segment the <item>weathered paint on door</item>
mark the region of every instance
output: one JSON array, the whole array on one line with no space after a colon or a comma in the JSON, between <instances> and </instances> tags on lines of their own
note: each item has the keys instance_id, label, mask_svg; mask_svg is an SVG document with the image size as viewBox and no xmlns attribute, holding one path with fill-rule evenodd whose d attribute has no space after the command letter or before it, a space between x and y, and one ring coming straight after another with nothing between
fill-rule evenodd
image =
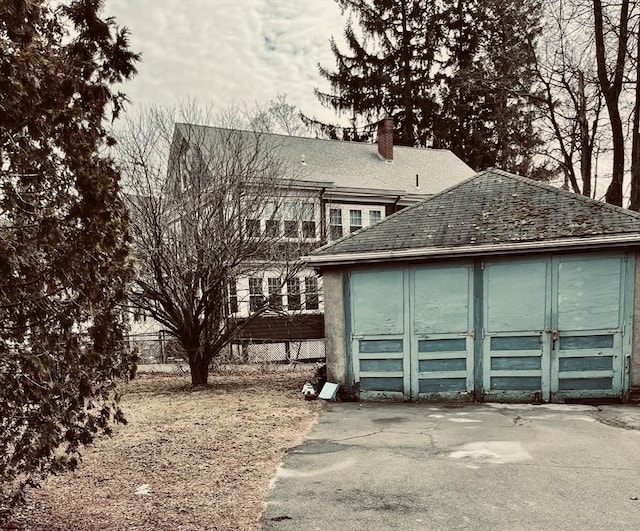
<instances>
[{"instance_id":1,"label":"weathered paint on door","mask_svg":"<svg viewBox=\"0 0 640 531\"><path fill-rule=\"evenodd\" d=\"M558 295L553 299L552 318L552 372L551 387L552 401L569 398L619 396L623 389L624 351L623 347L627 258L623 255L605 257L559 257L553 259L554 278L554 291Z\"/></svg>"},{"instance_id":2,"label":"weathered paint on door","mask_svg":"<svg viewBox=\"0 0 640 531\"><path fill-rule=\"evenodd\" d=\"M530 260L518 261L510 260L485 264L483 274L484 283L483 332L483 391L485 400L546 400L549 396L549 345L544 336L550 324L550 298L549 265L546 260Z\"/></svg>"},{"instance_id":3,"label":"weathered paint on door","mask_svg":"<svg viewBox=\"0 0 640 531\"><path fill-rule=\"evenodd\" d=\"M401 269L389 269L391 270L353 271L350 278L352 318L352 350L355 381L359 383L360 393L363 398L370 399L380 398L401 400L411 396L410 383L410 357L404 353L408 350L406 333L407 313L405 306L405 272Z\"/></svg>"},{"instance_id":4,"label":"weathered paint on door","mask_svg":"<svg viewBox=\"0 0 640 531\"><path fill-rule=\"evenodd\" d=\"M352 368L362 398L427 399L463 397L475 393L476 398L498 401L542 400L561 401L574 398L620 396L628 387L626 369L630 352L634 260L621 253L591 255L541 256L524 259L493 259L476 268L470 263L354 270L350 274L351 342Z\"/></svg>"},{"instance_id":5,"label":"weathered paint on door","mask_svg":"<svg viewBox=\"0 0 640 531\"><path fill-rule=\"evenodd\" d=\"M412 379L411 384L412 398L449 398L453 396L473 392L473 340L474 336L473 323L473 265L454 265L456 266L418 267L411 269L411 353Z\"/></svg>"}]
</instances>

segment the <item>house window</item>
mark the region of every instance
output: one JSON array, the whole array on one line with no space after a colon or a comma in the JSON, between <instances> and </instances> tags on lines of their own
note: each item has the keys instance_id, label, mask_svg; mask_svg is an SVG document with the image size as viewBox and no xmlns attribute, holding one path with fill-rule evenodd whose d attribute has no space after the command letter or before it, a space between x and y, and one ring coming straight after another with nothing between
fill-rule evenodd
<instances>
[{"instance_id":1,"label":"house window","mask_svg":"<svg viewBox=\"0 0 640 531\"><path fill-rule=\"evenodd\" d=\"M362 228L362 211L357 209L351 209L350 212L350 232L353 232Z\"/></svg>"},{"instance_id":2,"label":"house window","mask_svg":"<svg viewBox=\"0 0 640 531\"><path fill-rule=\"evenodd\" d=\"M239 310L238 303L237 284L235 278L229 278L228 281L229 310L229 314L236 314Z\"/></svg>"},{"instance_id":3,"label":"house window","mask_svg":"<svg viewBox=\"0 0 640 531\"><path fill-rule=\"evenodd\" d=\"M298 238L298 222L295 215L295 204L291 202L286 202L284 212L284 236L288 238Z\"/></svg>"},{"instance_id":4,"label":"house window","mask_svg":"<svg viewBox=\"0 0 640 531\"><path fill-rule=\"evenodd\" d=\"M266 236L273 237L280 237L282 232L281 225L281 221L274 219L269 219L265 221L265 232Z\"/></svg>"},{"instance_id":5,"label":"house window","mask_svg":"<svg viewBox=\"0 0 640 531\"><path fill-rule=\"evenodd\" d=\"M280 278L267 278L268 284L267 286L268 290L269 302L270 308L277 311L281 311L283 307L282 301L281 286L281 282Z\"/></svg>"},{"instance_id":6,"label":"house window","mask_svg":"<svg viewBox=\"0 0 640 531\"><path fill-rule=\"evenodd\" d=\"M370 210L369 213L369 224L371 225L380 221L381 219L381 211L377 210Z\"/></svg>"},{"instance_id":7,"label":"house window","mask_svg":"<svg viewBox=\"0 0 640 531\"><path fill-rule=\"evenodd\" d=\"M316 277L311 276L305 278L305 310L317 310L319 307L318 282Z\"/></svg>"},{"instance_id":8,"label":"house window","mask_svg":"<svg viewBox=\"0 0 640 531\"><path fill-rule=\"evenodd\" d=\"M316 239L316 234L315 209L313 203L302 203L302 230L304 238Z\"/></svg>"},{"instance_id":9,"label":"house window","mask_svg":"<svg viewBox=\"0 0 640 531\"><path fill-rule=\"evenodd\" d=\"M263 287L263 282L262 278L249 278L249 285L250 311L253 312L258 311L262 306L264 302Z\"/></svg>"},{"instance_id":10,"label":"house window","mask_svg":"<svg viewBox=\"0 0 640 531\"><path fill-rule=\"evenodd\" d=\"M342 221L342 213L340 209L336 209L332 208L329 213L330 239L335 240L340 238L343 236Z\"/></svg>"},{"instance_id":11,"label":"house window","mask_svg":"<svg viewBox=\"0 0 640 531\"><path fill-rule=\"evenodd\" d=\"M246 233L248 237L258 237L260 234L260 220L256 219L246 219Z\"/></svg>"},{"instance_id":12,"label":"house window","mask_svg":"<svg viewBox=\"0 0 640 531\"><path fill-rule=\"evenodd\" d=\"M289 311L296 310L300 310L301 308L300 278L291 278L287 280L287 307Z\"/></svg>"},{"instance_id":13,"label":"house window","mask_svg":"<svg viewBox=\"0 0 640 531\"><path fill-rule=\"evenodd\" d=\"M278 212L275 203L271 202L266 202L264 211L265 223L265 235L269 237L280 237L282 234L282 223Z\"/></svg>"}]
</instances>

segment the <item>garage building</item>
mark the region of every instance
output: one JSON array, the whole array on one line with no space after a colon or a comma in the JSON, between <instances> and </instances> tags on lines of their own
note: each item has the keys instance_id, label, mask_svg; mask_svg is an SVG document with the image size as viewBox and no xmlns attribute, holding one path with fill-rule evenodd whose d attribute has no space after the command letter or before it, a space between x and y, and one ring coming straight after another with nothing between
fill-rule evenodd
<instances>
[{"instance_id":1,"label":"garage building","mask_svg":"<svg viewBox=\"0 0 640 531\"><path fill-rule=\"evenodd\" d=\"M329 379L340 384L343 395L363 399L513 401L562 402L572 400L611 398L626 400L640 385L640 354L633 354L640 351L637 290L640 274L636 272L636 259L640 246L640 215L632 212L492 168L422 202L318 250L307 257L310 264L319 269L324 278L326 351Z\"/></svg>"}]
</instances>

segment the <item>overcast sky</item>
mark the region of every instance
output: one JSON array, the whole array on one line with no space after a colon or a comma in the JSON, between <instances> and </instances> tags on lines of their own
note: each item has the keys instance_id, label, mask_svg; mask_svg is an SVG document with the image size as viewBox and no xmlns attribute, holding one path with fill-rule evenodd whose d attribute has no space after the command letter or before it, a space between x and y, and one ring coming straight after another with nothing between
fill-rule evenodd
<instances>
[{"instance_id":1,"label":"overcast sky","mask_svg":"<svg viewBox=\"0 0 640 531\"><path fill-rule=\"evenodd\" d=\"M131 33L131 49L142 53L142 61L138 66L138 76L124 87L135 109L150 103L171 106L188 96L203 105L214 103L219 108L235 104L251 106L257 101L264 103L285 92L288 96L287 101L295 105L306 114L329 120L335 119L332 111L323 108L314 96L313 87L329 88L318 74L317 63L333 68L335 63L329 44L331 36L341 37L346 20L333 0L106 0L104 15L115 16L119 25L128 27Z\"/></svg>"}]
</instances>

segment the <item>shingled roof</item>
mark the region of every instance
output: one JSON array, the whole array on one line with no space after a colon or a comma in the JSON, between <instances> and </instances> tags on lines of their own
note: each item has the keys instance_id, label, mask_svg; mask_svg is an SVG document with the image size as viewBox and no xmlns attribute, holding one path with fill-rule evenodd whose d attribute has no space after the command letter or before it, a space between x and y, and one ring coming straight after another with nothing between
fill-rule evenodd
<instances>
[{"instance_id":1,"label":"shingled roof","mask_svg":"<svg viewBox=\"0 0 640 531\"><path fill-rule=\"evenodd\" d=\"M488 169L420 203L401 211L372 226L360 230L333 243L317 249L307 259L312 264L323 264L372 260L397 259L434 255L472 255L503 252L526 252L557 247L587 247L601 245L640 244L640 214L617 207L497 169Z\"/></svg>"},{"instance_id":2,"label":"shingled roof","mask_svg":"<svg viewBox=\"0 0 640 531\"><path fill-rule=\"evenodd\" d=\"M198 145L215 144L230 133L246 136L250 145L259 135L261 144L274 148L292 168L297 168L295 179L314 182L320 186L332 189L358 189L370 192L415 196L416 200L439 192L473 175L473 170L449 150L394 146L394 162L385 161L378 155L377 144L330 140L226 129L222 128L178 123L175 130L185 138L195 138Z\"/></svg>"}]
</instances>

